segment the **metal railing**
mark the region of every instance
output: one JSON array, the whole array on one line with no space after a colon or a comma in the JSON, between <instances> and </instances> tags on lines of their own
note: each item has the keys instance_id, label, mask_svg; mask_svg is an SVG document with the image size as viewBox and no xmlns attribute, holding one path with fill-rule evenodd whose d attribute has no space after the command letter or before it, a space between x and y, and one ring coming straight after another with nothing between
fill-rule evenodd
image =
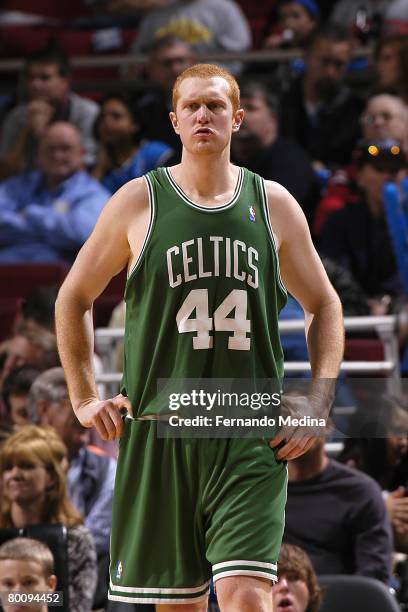
<instances>
[{"instance_id":1,"label":"metal railing","mask_svg":"<svg viewBox=\"0 0 408 612\"><path fill-rule=\"evenodd\" d=\"M226 63L238 61L259 64L286 62L303 57L303 53L301 49L283 50L275 49L277 50L254 50L246 52L222 52L207 54L200 54L199 60L205 62L217 62ZM110 55L92 55L71 57L70 61L73 68L106 68L111 67L123 68L146 64L148 57L142 54L130 54ZM13 72L20 71L25 64L24 59L20 58L0 59L0 72ZM373 50L369 47L361 47L354 50L354 57L370 57Z\"/></svg>"},{"instance_id":2,"label":"metal railing","mask_svg":"<svg viewBox=\"0 0 408 612\"><path fill-rule=\"evenodd\" d=\"M397 318L393 316L383 316L379 317L345 317L344 322L346 332L376 332L383 343L385 356L384 361L344 361L341 365L341 371L350 374L387 375L387 387L389 392L396 394L400 393L401 384L398 343L396 333ZM124 333L124 328L99 328L95 332L96 345L104 365L105 373L97 375L97 382L110 386L119 384L122 374L116 371L115 362L117 354L116 349L117 343L123 339ZM291 335L304 333L304 320L299 320L279 321L279 328L281 335ZM302 373L310 371L310 362L284 362L285 373Z\"/></svg>"}]
</instances>

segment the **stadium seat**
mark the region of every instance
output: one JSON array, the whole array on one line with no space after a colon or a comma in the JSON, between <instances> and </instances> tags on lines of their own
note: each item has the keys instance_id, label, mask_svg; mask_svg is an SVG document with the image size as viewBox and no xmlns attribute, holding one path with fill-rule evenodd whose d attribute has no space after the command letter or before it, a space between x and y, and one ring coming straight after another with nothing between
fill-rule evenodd
<instances>
[{"instance_id":1,"label":"stadium seat","mask_svg":"<svg viewBox=\"0 0 408 612\"><path fill-rule=\"evenodd\" d=\"M347 338L345 345L345 353L344 357L346 361L381 361L385 359L383 342L377 338Z\"/></svg>"},{"instance_id":2,"label":"stadium seat","mask_svg":"<svg viewBox=\"0 0 408 612\"><path fill-rule=\"evenodd\" d=\"M0 284L2 293L1 298L22 297L27 297L36 287L40 286L61 285L67 273L68 268L65 264L20 264L0 265Z\"/></svg>"},{"instance_id":3,"label":"stadium seat","mask_svg":"<svg viewBox=\"0 0 408 612\"><path fill-rule=\"evenodd\" d=\"M318 576L318 581L324 592L323 601L319 612L401 612L397 602L383 583L372 578L359 576L341 575Z\"/></svg>"}]
</instances>

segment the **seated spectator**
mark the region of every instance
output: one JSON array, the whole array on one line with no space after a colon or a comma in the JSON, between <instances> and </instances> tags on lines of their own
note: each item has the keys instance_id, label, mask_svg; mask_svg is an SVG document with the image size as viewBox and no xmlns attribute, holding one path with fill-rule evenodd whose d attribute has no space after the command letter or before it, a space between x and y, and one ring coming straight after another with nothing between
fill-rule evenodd
<instances>
[{"instance_id":1,"label":"seated spectator","mask_svg":"<svg viewBox=\"0 0 408 612\"><path fill-rule=\"evenodd\" d=\"M251 34L246 18L237 4L234 0L177 0L151 11L142 19L137 36L132 44L130 51L134 53L148 52L156 39L170 35L176 36L192 45L195 51L200 54L224 51L245 51L251 46Z\"/></svg>"},{"instance_id":2,"label":"seated spectator","mask_svg":"<svg viewBox=\"0 0 408 612\"><path fill-rule=\"evenodd\" d=\"M0 502L0 527L24 527L41 523L62 524L67 528L67 545L70 612L88 612L91 608L96 582L96 555L93 539L87 528L82 525L82 517L69 500L67 496L64 471L67 461L66 448L52 429L45 429L30 425L11 435L1 448L0 455L0 475L2 490L2 498Z\"/></svg>"},{"instance_id":3,"label":"seated spectator","mask_svg":"<svg viewBox=\"0 0 408 612\"><path fill-rule=\"evenodd\" d=\"M295 141L305 149L317 168L326 167L331 168L348 163L356 142L360 134L359 118L363 107L363 102L347 88L344 82L348 64L351 58L352 42L346 30L334 24L316 31L307 42L304 74L293 80L288 89L281 99L281 107L284 111L281 118L281 135Z\"/></svg>"},{"instance_id":4,"label":"seated spectator","mask_svg":"<svg viewBox=\"0 0 408 612\"><path fill-rule=\"evenodd\" d=\"M5 406L6 417L9 422L17 427L21 427L28 424L32 423L32 416L30 415L27 403L30 389L34 381L40 373L40 370L27 365L12 369L4 381L2 391L2 400Z\"/></svg>"},{"instance_id":5,"label":"seated spectator","mask_svg":"<svg viewBox=\"0 0 408 612\"><path fill-rule=\"evenodd\" d=\"M50 123L57 121L67 121L76 126L81 135L86 153L85 160L87 165L93 164L95 154L95 143L92 136L92 129L98 110L97 104L70 91L70 68L68 59L63 52L57 49L44 48L33 53L26 59L26 70L28 102L20 105L10 111L3 122L0 143L0 176L3 180L9 176L33 169L37 161L36 154L39 141Z\"/></svg>"},{"instance_id":6,"label":"seated spectator","mask_svg":"<svg viewBox=\"0 0 408 612\"><path fill-rule=\"evenodd\" d=\"M55 329L55 305L58 289L56 285L38 286L22 301L21 307L15 322L15 326L19 326L25 322L33 322L53 333Z\"/></svg>"},{"instance_id":7,"label":"seated spectator","mask_svg":"<svg viewBox=\"0 0 408 612\"><path fill-rule=\"evenodd\" d=\"M279 18L277 26L273 30L271 34L264 40L263 46L269 48L277 48L281 47L290 48L303 48L313 31L318 27L320 18L320 12L317 3L313 0L281 0L278 5L278 12Z\"/></svg>"},{"instance_id":8,"label":"seated spectator","mask_svg":"<svg viewBox=\"0 0 408 612\"><path fill-rule=\"evenodd\" d=\"M238 163L259 174L266 179L276 181L284 186L295 197L302 207L309 221L311 220L315 206L319 198L319 185L316 175L306 154L296 143L279 138L279 129L278 106L277 101L274 97L262 83L254 81L248 81L241 84L241 105L245 112L245 117L239 131L234 134L232 142L232 158ZM297 172L292 172L295 166Z\"/></svg>"},{"instance_id":9,"label":"seated spectator","mask_svg":"<svg viewBox=\"0 0 408 612\"><path fill-rule=\"evenodd\" d=\"M347 202L344 207L331 213L322 229L319 246L320 252L350 272L360 288L365 294L371 314L382 315L393 309L392 301L398 299L402 293L402 286L384 214L383 203L383 186L388 181L398 181L405 175L407 162L404 154L396 141L364 141L358 146L356 159L357 169L356 181L358 189L353 200Z\"/></svg>"},{"instance_id":10,"label":"seated spectator","mask_svg":"<svg viewBox=\"0 0 408 612\"><path fill-rule=\"evenodd\" d=\"M0 348L0 390L4 383L4 381L9 375L12 370L17 367L28 365L42 371L59 365L59 358L57 348L55 335L33 322L24 322L16 328L12 336L1 343Z\"/></svg>"},{"instance_id":11,"label":"seated spectator","mask_svg":"<svg viewBox=\"0 0 408 612\"><path fill-rule=\"evenodd\" d=\"M321 600L321 591L317 581L316 575L308 556L302 549L297 546L283 543L280 552L278 562L278 582L273 585L273 602L275 612L288 609L292 612L318 612Z\"/></svg>"},{"instance_id":12,"label":"seated spectator","mask_svg":"<svg viewBox=\"0 0 408 612\"><path fill-rule=\"evenodd\" d=\"M70 402L64 373L62 368L53 368L41 374L35 381L30 391L29 404L32 414L36 416L40 425L53 427L61 438L68 450L69 466L67 477L67 484L71 500L84 516L86 526L93 535L98 555L108 554L111 523L112 502L113 490L116 467L116 461L102 452L95 452L88 447L90 431L81 426L74 413Z\"/></svg>"},{"instance_id":13,"label":"seated spectator","mask_svg":"<svg viewBox=\"0 0 408 612\"><path fill-rule=\"evenodd\" d=\"M47 127L39 142L38 161L39 170L17 176L0 183L0 263L33 262L72 262L79 250L90 234L109 194L98 182L83 171L83 150L79 131L72 124L65 122L57 122Z\"/></svg>"},{"instance_id":14,"label":"seated spectator","mask_svg":"<svg viewBox=\"0 0 408 612\"><path fill-rule=\"evenodd\" d=\"M284 541L299 546L306 551L311 558L315 571L319 574L354 574L372 577L388 583L391 571L392 537L390 524L380 488L376 482L368 476L329 458L325 451L325 440L319 437L312 448L303 455L288 463L289 478Z\"/></svg>"},{"instance_id":15,"label":"seated spectator","mask_svg":"<svg viewBox=\"0 0 408 612\"><path fill-rule=\"evenodd\" d=\"M3 595L2 600L4 612L16 611L19 606L5 603L5 593L9 592L41 594L51 593L55 591L57 579L54 573L54 559L51 551L45 543L25 537L17 537L3 543L0 547L0 591ZM29 608L30 612L45 612L49 609L47 603L33 601Z\"/></svg>"},{"instance_id":16,"label":"seated spectator","mask_svg":"<svg viewBox=\"0 0 408 612\"><path fill-rule=\"evenodd\" d=\"M408 104L408 41L407 36L401 35L395 35L382 38L379 42L374 52L374 65L377 78L375 85L376 90L380 92L386 91L402 98L405 103Z\"/></svg>"},{"instance_id":17,"label":"seated spectator","mask_svg":"<svg viewBox=\"0 0 408 612\"><path fill-rule=\"evenodd\" d=\"M408 108L401 98L390 94L379 94L371 96L368 100L361 117L361 127L364 141L377 141L391 139L401 142L403 149L407 151L408 141ZM332 172L328 180L324 197L320 200L316 212L313 229L315 236L319 236L329 213L344 207L345 202L356 198L356 178L357 170L355 162L351 163Z\"/></svg>"},{"instance_id":18,"label":"seated spectator","mask_svg":"<svg viewBox=\"0 0 408 612\"><path fill-rule=\"evenodd\" d=\"M147 77L150 82L147 86L146 91L141 91L136 102L136 107L135 111L142 131L142 137L148 140L165 142L177 153L177 163L181 156L181 140L174 130L169 119L169 114L172 109L172 88L177 77L186 69L194 64L195 58L192 46L180 38L173 36L164 36L156 40L151 48L147 65Z\"/></svg>"},{"instance_id":19,"label":"seated spectator","mask_svg":"<svg viewBox=\"0 0 408 612\"><path fill-rule=\"evenodd\" d=\"M141 176L153 169L164 164L173 152L171 148L159 141L142 141L137 115L129 99L124 94L109 94L101 104L101 111L96 121L95 132L99 145L97 160L92 172L93 177L99 181L112 194L123 185L130 180Z\"/></svg>"},{"instance_id":20,"label":"seated spectator","mask_svg":"<svg viewBox=\"0 0 408 612\"><path fill-rule=\"evenodd\" d=\"M338 459L363 471L376 480L385 493L386 505L394 531L394 538L395 548L399 551L408 553L408 498L407 494L408 478L408 414L406 410L406 403L394 397L385 398L389 409L383 416L385 430L382 437L355 439L351 438L346 440L344 449ZM371 404L368 409L373 409Z\"/></svg>"}]
</instances>

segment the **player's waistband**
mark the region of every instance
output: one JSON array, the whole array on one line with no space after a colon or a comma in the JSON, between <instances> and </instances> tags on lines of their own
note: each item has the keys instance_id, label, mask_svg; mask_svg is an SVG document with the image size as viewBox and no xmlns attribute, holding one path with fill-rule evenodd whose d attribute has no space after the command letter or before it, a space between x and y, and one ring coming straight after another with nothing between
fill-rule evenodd
<instances>
[{"instance_id":1,"label":"player's waistband","mask_svg":"<svg viewBox=\"0 0 408 612\"><path fill-rule=\"evenodd\" d=\"M172 417L178 419L179 417L173 413L168 413L170 414L149 414L145 415L137 416L134 417L128 414L126 414L125 418L130 420L141 421L158 421L169 422L170 417Z\"/></svg>"}]
</instances>

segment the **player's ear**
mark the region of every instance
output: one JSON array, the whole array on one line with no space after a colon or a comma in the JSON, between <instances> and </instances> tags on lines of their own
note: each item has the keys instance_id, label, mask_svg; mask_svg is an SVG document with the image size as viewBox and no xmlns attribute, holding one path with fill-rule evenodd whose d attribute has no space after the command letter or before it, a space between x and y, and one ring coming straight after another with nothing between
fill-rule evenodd
<instances>
[{"instance_id":1,"label":"player's ear","mask_svg":"<svg viewBox=\"0 0 408 612\"><path fill-rule=\"evenodd\" d=\"M178 134L179 134L179 129L178 122L176 114L172 110L169 114L171 122L173 126L174 131Z\"/></svg>"},{"instance_id":2,"label":"player's ear","mask_svg":"<svg viewBox=\"0 0 408 612\"><path fill-rule=\"evenodd\" d=\"M233 131L238 131L241 125L244 118L244 111L243 109L239 109L234 113L233 120Z\"/></svg>"}]
</instances>

